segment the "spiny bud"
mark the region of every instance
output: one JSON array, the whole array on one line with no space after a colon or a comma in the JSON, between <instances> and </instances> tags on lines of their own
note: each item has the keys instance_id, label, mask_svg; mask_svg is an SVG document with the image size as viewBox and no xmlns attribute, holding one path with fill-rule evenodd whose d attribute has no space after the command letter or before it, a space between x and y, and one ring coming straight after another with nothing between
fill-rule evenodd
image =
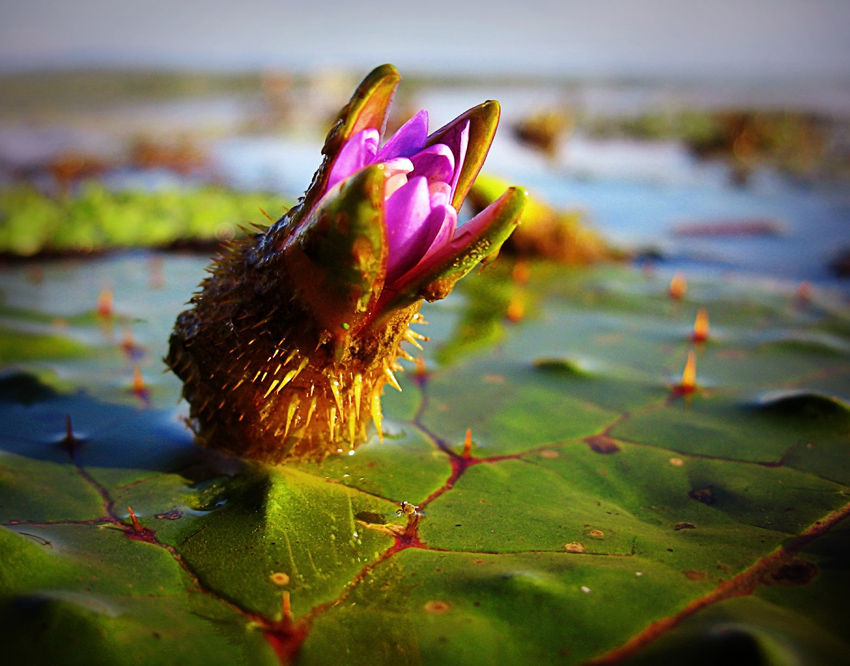
<instances>
[{"instance_id":1,"label":"spiny bud","mask_svg":"<svg viewBox=\"0 0 850 666\"><path fill-rule=\"evenodd\" d=\"M457 213L489 150L498 121L499 103L485 101L429 136L427 112L419 112L381 146L380 137L399 78L396 68L385 64L365 78L329 132L323 149L324 159L303 199L274 224L244 241L233 243L217 258L187 311L178 316L166 361L184 383L183 394L190 405L190 422L201 443L237 454L273 462L299 457L319 457L363 443L370 421L381 438L384 431L380 399L386 382L401 390L395 376L399 358L410 358L401 343L417 346L427 338L410 327L423 322L418 314L422 301L445 298L457 281L478 263L492 258L516 225L527 195L515 187L463 226L457 227Z\"/></svg>"}]
</instances>

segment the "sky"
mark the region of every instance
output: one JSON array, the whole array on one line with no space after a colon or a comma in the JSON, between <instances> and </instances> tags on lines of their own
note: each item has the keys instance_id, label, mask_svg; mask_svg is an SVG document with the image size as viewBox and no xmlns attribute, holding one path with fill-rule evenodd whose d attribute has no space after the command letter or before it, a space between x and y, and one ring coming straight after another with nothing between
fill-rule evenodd
<instances>
[{"instance_id":1,"label":"sky","mask_svg":"<svg viewBox=\"0 0 850 666\"><path fill-rule=\"evenodd\" d=\"M339 66L362 69L389 61L408 71L553 75L766 77L801 78L816 76L850 78L850 0L455 0L429 0L422 2L351 0L0 0L0 68L5 70L78 66L157 66L220 69L288 67L307 70Z\"/></svg>"}]
</instances>

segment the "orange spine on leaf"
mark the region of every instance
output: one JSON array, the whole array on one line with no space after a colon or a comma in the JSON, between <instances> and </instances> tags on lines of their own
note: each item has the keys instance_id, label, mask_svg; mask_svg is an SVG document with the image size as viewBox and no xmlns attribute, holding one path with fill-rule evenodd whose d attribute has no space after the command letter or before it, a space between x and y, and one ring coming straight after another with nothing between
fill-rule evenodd
<instances>
[{"instance_id":1,"label":"orange spine on leaf","mask_svg":"<svg viewBox=\"0 0 850 666\"><path fill-rule=\"evenodd\" d=\"M709 333L709 319L706 310L701 308L698 311L695 322L692 337L693 342L704 342L708 339Z\"/></svg>"}]
</instances>

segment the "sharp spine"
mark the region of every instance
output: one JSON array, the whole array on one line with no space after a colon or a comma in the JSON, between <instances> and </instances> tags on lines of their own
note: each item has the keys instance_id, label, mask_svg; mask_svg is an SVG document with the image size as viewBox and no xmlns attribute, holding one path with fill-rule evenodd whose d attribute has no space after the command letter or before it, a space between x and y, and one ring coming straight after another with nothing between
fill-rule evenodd
<instances>
[{"instance_id":1,"label":"sharp spine","mask_svg":"<svg viewBox=\"0 0 850 666\"><path fill-rule=\"evenodd\" d=\"M402 389L392 371L388 366L384 366L384 374L387 378L391 385L400 392L402 392Z\"/></svg>"}]
</instances>

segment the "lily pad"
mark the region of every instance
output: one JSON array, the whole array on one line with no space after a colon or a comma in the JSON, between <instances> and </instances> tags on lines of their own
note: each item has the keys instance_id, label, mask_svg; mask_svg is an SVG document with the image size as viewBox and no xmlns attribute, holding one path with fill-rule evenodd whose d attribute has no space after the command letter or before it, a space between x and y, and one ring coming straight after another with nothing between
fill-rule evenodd
<instances>
[{"instance_id":1,"label":"lily pad","mask_svg":"<svg viewBox=\"0 0 850 666\"><path fill-rule=\"evenodd\" d=\"M0 329L0 341L9 349L0 386L0 638L13 661L78 663L515 664L703 663L730 662L843 664L850 658L844 602L850 590L850 488L848 392L850 325L839 303L801 309L792 288L720 281L691 281L685 301L671 301L665 281L619 266L580 271L531 262L520 283L509 264L469 276L446 302L423 308L432 341L384 402L384 431L350 454L278 466L250 463L199 448L185 427L176 379L158 375L169 328L201 274L202 262L167 256L161 265L168 289L151 284L151 256L128 255L45 267L42 284L29 283L24 266L9 269L4 320L97 349L93 355L36 357L16 345L10 328ZM112 276L117 310L129 317L140 357L123 349L120 334L106 335L97 318L73 318L92 309L92 289L73 301L81 283L99 285ZM698 307L707 308L713 326L706 343L691 342L693 320ZM691 349L696 360L696 384L686 387L681 374ZM145 375L147 393L131 391L130 378L137 362ZM517 293L529 308L508 312ZM56 316L66 317L66 328L51 329Z\"/></svg>"}]
</instances>

